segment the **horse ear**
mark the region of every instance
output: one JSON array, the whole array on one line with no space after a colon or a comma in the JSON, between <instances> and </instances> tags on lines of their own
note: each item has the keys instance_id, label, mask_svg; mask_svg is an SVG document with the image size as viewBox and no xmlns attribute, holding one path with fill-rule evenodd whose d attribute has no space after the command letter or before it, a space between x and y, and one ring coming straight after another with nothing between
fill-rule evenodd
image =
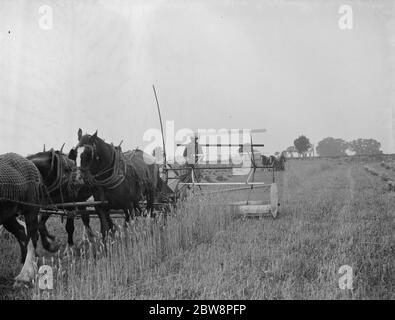
<instances>
[{"instance_id":1,"label":"horse ear","mask_svg":"<svg viewBox=\"0 0 395 320\"><path fill-rule=\"evenodd\" d=\"M80 141L82 136L82 132L81 128L79 128L78 133L78 141Z\"/></svg>"},{"instance_id":2,"label":"horse ear","mask_svg":"<svg viewBox=\"0 0 395 320\"><path fill-rule=\"evenodd\" d=\"M97 129L96 132L92 135L89 137L89 143L93 144L96 140L97 136Z\"/></svg>"},{"instance_id":3,"label":"horse ear","mask_svg":"<svg viewBox=\"0 0 395 320\"><path fill-rule=\"evenodd\" d=\"M46 151L46 147L44 143L43 148L43 152L45 152Z\"/></svg>"}]
</instances>

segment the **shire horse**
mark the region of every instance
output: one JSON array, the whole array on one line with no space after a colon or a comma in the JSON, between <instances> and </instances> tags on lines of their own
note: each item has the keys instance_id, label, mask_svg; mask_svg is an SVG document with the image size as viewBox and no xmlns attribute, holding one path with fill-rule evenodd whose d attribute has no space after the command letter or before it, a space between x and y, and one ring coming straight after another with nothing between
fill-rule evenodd
<instances>
[{"instance_id":1,"label":"shire horse","mask_svg":"<svg viewBox=\"0 0 395 320\"><path fill-rule=\"evenodd\" d=\"M280 171L284 171L285 170L285 166L286 158L284 154L284 152L282 152L280 156L278 162L279 160L279 169Z\"/></svg>"},{"instance_id":2,"label":"shire horse","mask_svg":"<svg viewBox=\"0 0 395 320\"><path fill-rule=\"evenodd\" d=\"M268 157L261 155L261 157L262 165L267 166L273 166L275 170L280 171L284 171L285 169L285 165L286 159L284 155L284 153L281 153L280 157L278 158L273 155L271 155Z\"/></svg>"},{"instance_id":3,"label":"shire horse","mask_svg":"<svg viewBox=\"0 0 395 320\"><path fill-rule=\"evenodd\" d=\"M261 155L261 157L262 165L267 166L275 166L276 162L277 158L273 155L268 156L268 157L264 155Z\"/></svg>"},{"instance_id":4,"label":"shire horse","mask_svg":"<svg viewBox=\"0 0 395 320\"><path fill-rule=\"evenodd\" d=\"M34 154L27 157L38 169L42 177L52 204L68 202L81 202L85 201L93 195L89 187L85 185L76 184L74 178L76 167L75 163L67 155L62 153L63 145L60 151L56 151L52 149ZM44 248L49 251L55 251L58 249L51 244L56 238L49 233L46 227L46 223L51 214L44 211L41 215L39 222L39 231ZM68 236L68 248L74 245L73 237L74 229L74 217L68 214L66 225L66 229ZM90 241L95 235L89 225L89 214L85 213L80 215L84 225L84 233ZM76 209L86 209L83 205Z\"/></svg>"},{"instance_id":5,"label":"shire horse","mask_svg":"<svg viewBox=\"0 0 395 320\"><path fill-rule=\"evenodd\" d=\"M139 203L145 196L147 203L147 210L154 216L154 204L157 197L162 188L162 181L159 174L159 167L154 163L148 165L144 159L144 154L142 151L123 154L120 148L107 143L97 136L97 131L92 135L86 134L82 136L82 130L78 129L78 143L76 147L70 151L69 158L76 160L77 170L76 180L91 187L94 200L103 202L103 204L95 208L100 219L102 235L104 239L108 231L113 229L114 226L109 214L109 209L114 209L123 210L125 214L125 223L130 222L130 215L134 216L137 211L138 214Z\"/></svg>"},{"instance_id":6,"label":"shire horse","mask_svg":"<svg viewBox=\"0 0 395 320\"><path fill-rule=\"evenodd\" d=\"M8 153L0 156L0 224L7 230L15 236L19 243L21 252L21 262L23 266L19 274L15 279L16 283L31 283L35 276L37 271L37 265L35 261L37 241L38 239L38 216L40 205L45 201L44 192L44 186L39 172L32 162L17 154L13 153ZM17 216L23 216L24 222L18 220Z\"/></svg>"}]
</instances>

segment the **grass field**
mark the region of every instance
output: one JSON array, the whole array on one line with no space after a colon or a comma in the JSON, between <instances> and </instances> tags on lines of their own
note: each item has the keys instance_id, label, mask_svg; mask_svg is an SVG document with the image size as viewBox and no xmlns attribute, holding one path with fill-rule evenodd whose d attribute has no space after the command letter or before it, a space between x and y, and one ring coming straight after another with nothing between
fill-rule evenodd
<instances>
[{"instance_id":1,"label":"grass field","mask_svg":"<svg viewBox=\"0 0 395 320\"><path fill-rule=\"evenodd\" d=\"M382 181L366 172L362 164L337 160L289 161L285 172L280 176L281 208L277 219L268 218L242 221L232 219L226 209L209 205L209 201L225 201L221 198L203 199L192 198L180 208L177 216L170 218L165 226L144 220L140 220L127 230L122 230L115 239L110 240L108 256L86 246L84 251L68 258L61 255L47 256L46 262L54 267L55 287L49 297L53 299L389 299L395 299L394 226L395 193L388 192ZM37 288L29 289L12 289L12 279L19 271L19 249L12 236L6 233L0 238L0 299L40 298ZM353 290L343 290L339 288L339 269L344 264L353 268ZM51 229L65 242L65 232L58 219L53 219ZM76 234L81 235L81 228L77 227ZM231 196L241 198L242 194ZM97 252L95 259L92 252Z\"/></svg>"}]
</instances>

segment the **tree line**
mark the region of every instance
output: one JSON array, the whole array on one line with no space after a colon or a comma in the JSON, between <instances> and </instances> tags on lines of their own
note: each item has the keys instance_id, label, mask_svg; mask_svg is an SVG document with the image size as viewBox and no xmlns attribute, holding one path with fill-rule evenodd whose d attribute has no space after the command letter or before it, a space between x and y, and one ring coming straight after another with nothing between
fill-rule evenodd
<instances>
[{"instance_id":1,"label":"tree line","mask_svg":"<svg viewBox=\"0 0 395 320\"><path fill-rule=\"evenodd\" d=\"M295 139L293 145L283 151L289 156L293 156L294 152L303 157L316 155L325 157L334 156L347 156L349 152L358 155L365 155L382 154L380 142L374 139L369 138L369 139L360 138L348 142L340 138L327 137L318 142L317 146L315 148L308 138L304 134Z\"/></svg>"}]
</instances>

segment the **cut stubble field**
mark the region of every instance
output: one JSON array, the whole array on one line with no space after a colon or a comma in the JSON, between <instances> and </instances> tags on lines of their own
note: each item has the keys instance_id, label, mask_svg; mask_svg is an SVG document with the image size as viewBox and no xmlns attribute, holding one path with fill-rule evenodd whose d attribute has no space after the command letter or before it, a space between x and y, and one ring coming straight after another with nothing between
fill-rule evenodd
<instances>
[{"instance_id":1,"label":"cut stubble field","mask_svg":"<svg viewBox=\"0 0 395 320\"><path fill-rule=\"evenodd\" d=\"M381 180L368 174L361 163L335 160L288 161L286 170L280 177L279 185L281 206L277 219L268 218L249 220L234 220L225 208L209 205L210 201L221 202L231 197L240 201L246 194L230 195L207 199L193 197L181 205L176 216L169 218L166 225L143 219L137 221L127 229L120 229L118 236L108 242L108 255L98 254L93 258L93 246L82 246L86 249L70 257L64 257L60 254L46 258L54 268L54 289L48 296L52 299L390 299L395 299L394 223L395 194L388 192ZM41 298L38 289L11 289L12 279L19 270L19 249L13 238L6 234L0 240L0 298ZM353 270L353 290L339 289L339 267L349 265ZM57 219L53 219L53 229L64 237L64 231Z\"/></svg>"}]
</instances>

